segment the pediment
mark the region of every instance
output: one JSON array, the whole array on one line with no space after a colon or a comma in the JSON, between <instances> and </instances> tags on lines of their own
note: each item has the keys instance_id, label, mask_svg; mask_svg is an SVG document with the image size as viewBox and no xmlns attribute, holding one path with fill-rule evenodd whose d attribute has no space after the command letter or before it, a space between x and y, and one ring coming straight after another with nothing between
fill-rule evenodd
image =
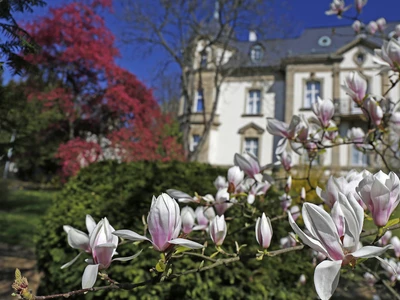
<instances>
[{"instance_id":1,"label":"pediment","mask_svg":"<svg viewBox=\"0 0 400 300\"><path fill-rule=\"evenodd\" d=\"M256 124L252 122L248 124L239 129L238 132L240 134L244 134L250 131L254 131L259 134L262 134L265 130L263 128Z\"/></svg>"},{"instance_id":2,"label":"pediment","mask_svg":"<svg viewBox=\"0 0 400 300\"><path fill-rule=\"evenodd\" d=\"M354 39L354 40L338 49L335 53L337 55L341 55L358 46L363 46L372 50L381 47L379 44L372 41L366 39L362 37L361 37Z\"/></svg>"}]
</instances>

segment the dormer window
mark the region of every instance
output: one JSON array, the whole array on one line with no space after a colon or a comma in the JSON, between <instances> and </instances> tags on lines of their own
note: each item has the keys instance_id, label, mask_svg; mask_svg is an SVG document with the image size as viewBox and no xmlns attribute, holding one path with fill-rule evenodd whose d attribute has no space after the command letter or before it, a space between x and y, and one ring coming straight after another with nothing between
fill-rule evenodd
<instances>
[{"instance_id":1,"label":"dormer window","mask_svg":"<svg viewBox=\"0 0 400 300\"><path fill-rule=\"evenodd\" d=\"M252 62L257 63L261 62L261 61L263 57L263 49L260 45L256 45L251 48L250 57L252 61Z\"/></svg>"}]
</instances>

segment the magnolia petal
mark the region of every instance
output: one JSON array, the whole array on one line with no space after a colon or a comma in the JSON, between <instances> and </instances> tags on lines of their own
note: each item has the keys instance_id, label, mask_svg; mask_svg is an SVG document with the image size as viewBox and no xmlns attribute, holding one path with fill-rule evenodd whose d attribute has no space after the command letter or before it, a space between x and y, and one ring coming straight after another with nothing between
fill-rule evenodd
<instances>
[{"instance_id":1,"label":"magnolia petal","mask_svg":"<svg viewBox=\"0 0 400 300\"><path fill-rule=\"evenodd\" d=\"M71 229L74 227L68 225L64 225L63 228L64 231L68 234L68 233L70 230Z\"/></svg>"},{"instance_id":2,"label":"magnolia petal","mask_svg":"<svg viewBox=\"0 0 400 300\"><path fill-rule=\"evenodd\" d=\"M295 222L290 212L288 212L289 223L292 228L302 241L302 242L310 247L315 250L323 254L328 257L329 257L329 255L326 250L319 241L305 234L298 226Z\"/></svg>"},{"instance_id":3,"label":"magnolia petal","mask_svg":"<svg viewBox=\"0 0 400 300\"><path fill-rule=\"evenodd\" d=\"M305 226L310 231L311 235L319 241L323 246L329 254L329 256L334 260L338 260L343 259L344 254L343 253L342 244L339 237L336 227L331 217L325 210L314 204L309 203L305 203L302 210L302 214Z\"/></svg>"},{"instance_id":4,"label":"magnolia petal","mask_svg":"<svg viewBox=\"0 0 400 300\"><path fill-rule=\"evenodd\" d=\"M117 236L121 238L133 241L144 241L142 240L150 241L150 242L152 241L148 238L144 236L138 234L130 230L116 230L118 231L114 231L112 234Z\"/></svg>"},{"instance_id":5,"label":"magnolia petal","mask_svg":"<svg viewBox=\"0 0 400 300\"><path fill-rule=\"evenodd\" d=\"M198 243L185 239L179 238L175 238L177 239L170 240L169 243L172 244L180 245L188 248L195 249L199 249L204 248L204 246Z\"/></svg>"},{"instance_id":6,"label":"magnolia petal","mask_svg":"<svg viewBox=\"0 0 400 300\"><path fill-rule=\"evenodd\" d=\"M197 225L192 228L194 231L200 230L204 230L208 228L208 225Z\"/></svg>"},{"instance_id":7,"label":"magnolia petal","mask_svg":"<svg viewBox=\"0 0 400 300\"><path fill-rule=\"evenodd\" d=\"M353 256L359 258L372 258L380 255L384 253L389 249L393 249L393 245L390 244L384 247L369 246L365 246L356 251L350 254Z\"/></svg>"},{"instance_id":8,"label":"magnolia petal","mask_svg":"<svg viewBox=\"0 0 400 300\"><path fill-rule=\"evenodd\" d=\"M88 264L94 264L94 260L90 258L86 259L85 258L85 262Z\"/></svg>"},{"instance_id":9,"label":"magnolia petal","mask_svg":"<svg viewBox=\"0 0 400 300\"><path fill-rule=\"evenodd\" d=\"M68 267L74 263L75 263L76 260L80 257L83 252L80 252L76 257L67 263L61 266L61 269L67 268Z\"/></svg>"},{"instance_id":10,"label":"magnolia petal","mask_svg":"<svg viewBox=\"0 0 400 300\"><path fill-rule=\"evenodd\" d=\"M288 143L288 139L286 138L282 138L277 144L276 151L275 149L275 154L278 155L282 154L285 150L287 146Z\"/></svg>"},{"instance_id":11,"label":"magnolia petal","mask_svg":"<svg viewBox=\"0 0 400 300\"><path fill-rule=\"evenodd\" d=\"M97 224L96 223L93 218L89 215L86 215L86 227L90 236L91 232L95 229Z\"/></svg>"},{"instance_id":12,"label":"magnolia petal","mask_svg":"<svg viewBox=\"0 0 400 300\"><path fill-rule=\"evenodd\" d=\"M76 249L80 249L85 251L89 249L89 236L85 233L81 231L71 227L68 232L68 243L72 248Z\"/></svg>"},{"instance_id":13,"label":"magnolia petal","mask_svg":"<svg viewBox=\"0 0 400 300\"><path fill-rule=\"evenodd\" d=\"M342 262L341 260L334 261L326 260L317 265L315 269L314 276L314 282L317 294L323 300L328 300L333 294L337 287L339 281L340 275L340 270Z\"/></svg>"},{"instance_id":14,"label":"magnolia petal","mask_svg":"<svg viewBox=\"0 0 400 300\"><path fill-rule=\"evenodd\" d=\"M84 289L88 288L92 288L96 281L98 273L99 265L97 264L95 265L87 265L85 269L82 278L82 288Z\"/></svg>"},{"instance_id":15,"label":"magnolia petal","mask_svg":"<svg viewBox=\"0 0 400 300\"><path fill-rule=\"evenodd\" d=\"M198 201L188 194L178 190L172 189L168 189L167 191L168 195L182 203L198 202Z\"/></svg>"},{"instance_id":16,"label":"magnolia petal","mask_svg":"<svg viewBox=\"0 0 400 300\"><path fill-rule=\"evenodd\" d=\"M143 250L140 250L137 254L127 257L121 257L115 258L111 261L128 261L133 259L137 257L141 254Z\"/></svg>"}]
</instances>

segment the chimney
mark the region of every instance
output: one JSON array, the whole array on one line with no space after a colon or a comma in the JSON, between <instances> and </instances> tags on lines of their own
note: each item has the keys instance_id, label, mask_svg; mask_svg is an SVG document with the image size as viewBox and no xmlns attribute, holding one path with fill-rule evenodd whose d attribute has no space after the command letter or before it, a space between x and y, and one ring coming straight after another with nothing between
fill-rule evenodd
<instances>
[{"instance_id":1,"label":"chimney","mask_svg":"<svg viewBox=\"0 0 400 300\"><path fill-rule=\"evenodd\" d=\"M257 35L255 30L250 30L249 33L249 40L250 42L254 42L257 41Z\"/></svg>"}]
</instances>

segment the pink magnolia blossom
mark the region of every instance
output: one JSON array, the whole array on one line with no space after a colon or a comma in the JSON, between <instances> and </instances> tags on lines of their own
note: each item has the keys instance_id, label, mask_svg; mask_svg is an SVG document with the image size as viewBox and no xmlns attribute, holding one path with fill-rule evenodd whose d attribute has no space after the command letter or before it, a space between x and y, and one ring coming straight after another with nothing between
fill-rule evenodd
<instances>
[{"instance_id":1,"label":"pink magnolia blossom","mask_svg":"<svg viewBox=\"0 0 400 300\"><path fill-rule=\"evenodd\" d=\"M352 27L355 32L355 33L359 34L361 30L361 22L358 20L356 20L352 25Z\"/></svg>"},{"instance_id":2,"label":"pink magnolia blossom","mask_svg":"<svg viewBox=\"0 0 400 300\"><path fill-rule=\"evenodd\" d=\"M372 246L360 247L359 242L364 220L364 212L360 206L353 197L347 197L340 192L338 200L345 219L345 229L343 239L339 235L335 223L331 216L322 208L314 204L308 203L304 203L302 211L303 220L308 231L306 233L300 229L293 219L289 211L289 224L302 241L313 249L325 255L329 258L316 266L314 276L314 282L317 294L322 300L329 299L333 294L339 282L340 272L341 267L359 258L370 258L379 256L392 246L390 245L383 248Z\"/></svg>"},{"instance_id":3,"label":"pink magnolia blossom","mask_svg":"<svg viewBox=\"0 0 400 300\"><path fill-rule=\"evenodd\" d=\"M392 238L392 233L390 230L388 231L378 240L378 244L382 246L384 246L388 244L390 240L391 236Z\"/></svg>"},{"instance_id":4,"label":"pink magnolia blossom","mask_svg":"<svg viewBox=\"0 0 400 300\"><path fill-rule=\"evenodd\" d=\"M368 33L371 33L369 34L374 35L378 29L378 25L375 21L371 21L367 26L367 29Z\"/></svg>"},{"instance_id":5,"label":"pink magnolia blossom","mask_svg":"<svg viewBox=\"0 0 400 300\"><path fill-rule=\"evenodd\" d=\"M375 125L380 125L381 122L383 117L383 111L379 104L373 98L369 98L364 104L364 106L366 110L368 113L367 115Z\"/></svg>"},{"instance_id":6,"label":"pink magnolia blossom","mask_svg":"<svg viewBox=\"0 0 400 300\"><path fill-rule=\"evenodd\" d=\"M204 230L208 227L209 221L213 219L215 216L215 212L213 207L211 206L198 206L195 211L196 221L197 219L197 225L193 227L193 230Z\"/></svg>"},{"instance_id":7,"label":"pink magnolia blossom","mask_svg":"<svg viewBox=\"0 0 400 300\"><path fill-rule=\"evenodd\" d=\"M386 20L383 18L379 18L376 22L378 29L378 31L383 32L386 28Z\"/></svg>"},{"instance_id":8,"label":"pink magnolia blossom","mask_svg":"<svg viewBox=\"0 0 400 300\"><path fill-rule=\"evenodd\" d=\"M341 86L352 99L353 101L359 105L361 105L366 95L367 89L367 83L365 79L360 76L358 72L351 72L345 79L345 83Z\"/></svg>"},{"instance_id":9,"label":"pink magnolia blossom","mask_svg":"<svg viewBox=\"0 0 400 300\"><path fill-rule=\"evenodd\" d=\"M398 258L400 258L400 240L397 236L393 236L395 237L392 237L390 241L394 248L395 256Z\"/></svg>"},{"instance_id":10,"label":"pink magnolia blossom","mask_svg":"<svg viewBox=\"0 0 400 300\"><path fill-rule=\"evenodd\" d=\"M220 216L216 216L212 222L210 224L209 230L210 236L212 240L217 246L221 246L223 243L227 233L227 228L225 220L224 215Z\"/></svg>"},{"instance_id":11,"label":"pink magnolia blossom","mask_svg":"<svg viewBox=\"0 0 400 300\"><path fill-rule=\"evenodd\" d=\"M354 2L355 8L359 14L360 12L361 14L361 12L363 8L367 3L367 0L355 0Z\"/></svg>"},{"instance_id":12,"label":"pink magnolia blossom","mask_svg":"<svg viewBox=\"0 0 400 300\"><path fill-rule=\"evenodd\" d=\"M97 224L90 215L86 215L86 225L89 235L66 224L64 228L68 235L68 242L72 248L83 250L85 252L91 254L92 258L85 260L88 264L85 269L82 278L82 289L91 288L95 284L99 270L107 269L113 261L127 261L136 258L141 252L129 257L112 258L116 254L116 250L118 245L118 237L113 235L114 229L108 222L107 218L101 219ZM62 269L70 266L79 258L82 252L72 260L61 267Z\"/></svg>"},{"instance_id":13,"label":"pink magnolia blossom","mask_svg":"<svg viewBox=\"0 0 400 300\"><path fill-rule=\"evenodd\" d=\"M191 207L187 206L182 208L181 213L182 227L182 231L186 234L190 233L193 229L195 221L195 213L193 209Z\"/></svg>"},{"instance_id":14,"label":"pink magnolia blossom","mask_svg":"<svg viewBox=\"0 0 400 300\"><path fill-rule=\"evenodd\" d=\"M323 127L325 128L329 127L330 122L334 114L335 110L335 108L333 102L329 99L321 100L323 99L318 98L316 103L313 104L312 109L314 113L320 122Z\"/></svg>"},{"instance_id":15,"label":"pink magnolia blossom","mask_svg":"<svg viewBox=\"0 0 400 300\"><path fill-rule=\"evenodd\" d=\"M239 166L234 166L230 168L229 167L228 173L228 177L227 175L229 185L228 186L228 191L231 193L235 192L244 178L244 173L240 168Z\"/></svg>"},{"instance_id":16,"label":"pink magnolia blossom","mask_svg":"<svg viewBox=\"0 0 400 300\"><path fill-rule=\"evenodd\" d=\"M257 157L256 157L250 153L245 153L242 155L236 153L234 157L234 161L235 165L239 167L245 174L251 178L253 178L261 183L262 179L261 168Z\"/></svg>"},{"instance_id":17,"label":"pink magnolia blossom","mask_svg":"<svg viewBox=\"0 0 400 300\"><path fill-rule=\"evenodd\" d=\"M257 219L255 227L256 238L259 245L265 249L269 248L273 233L273 231L271 223L269 218L263 213L262 216Z\"/></svg>"},{"instance_id":18,"label":"pink magnolia blossom","mask_svg":"<svg viewBox=\"0 0 400 300\"><path fill-rule=\"evenodd\" d=\"M333 0L330 5L330 9L325 12L326 15L336 15L339 17L341 17L342 13L346 11L351 7L349 6L345 7L345 3L344 0Z\"/></svg>"},{"instance_id":19,"label":"pink magnolia blossom","mask_svg":"<svg viewBox=\"0 0 400 300\"><path fill-rule=\"evenodd\" d=\"M381 66L381 72L392 70L397 71L399 70L400 62L400 45L398 41L396 39L392 38L389 42L385 41L383 41L383 45L382 45L381 49L376 49L374 50L375 54L374 61L375 62Z\"/></svg>"},{"instance_id":20,"label":"pink magnolia blossom","mask_svg":"<svg viewBox=\"0 0 400 300\"><path fill-rule=\"evenodd\" d=\"M385 226L387 223L391 214L397 206L400 200L399 193L400 195L400 182L398 177L395 173L391 172L388 175L380 171L373 175L366 176L363 180L361 180L357 188L357 191L364 202L370 211L375 224L378 226Z\"/></svg>"},{"instance_id":21,"label":"pink magnolia blossom","mask_svg":"<svg viewBox=\"0 0 400 300\"><path fill-rule=\"evenodd\" d=\"M279 155L277 155L278 160L280 161L285 171L289 172L293 165L292 161L292 157L290 153L289 153L285 150Z\"/></svg>"},{"instance_id":22,"label":"pink magnolia blossom","mask_svg":"<svg viewBox=\"0 0 400 300\"><path fill-rule=\"evenodd\" d=\"M157 198L153 196L151 207L147 219L148 229L152 239L148 238L130 230L120 230L113 232L113 234L122 238L133 241L141 241L145 240L151 242L156 251L163 252L172 245L181 245L189 248L196 249L204 248L203 246L195 242L182 238L178 238L179 234L180 234L182 221L180 213L180 209L176 201L167 194L164 193L157 197Z\"/></svg>"}]
</instances>

